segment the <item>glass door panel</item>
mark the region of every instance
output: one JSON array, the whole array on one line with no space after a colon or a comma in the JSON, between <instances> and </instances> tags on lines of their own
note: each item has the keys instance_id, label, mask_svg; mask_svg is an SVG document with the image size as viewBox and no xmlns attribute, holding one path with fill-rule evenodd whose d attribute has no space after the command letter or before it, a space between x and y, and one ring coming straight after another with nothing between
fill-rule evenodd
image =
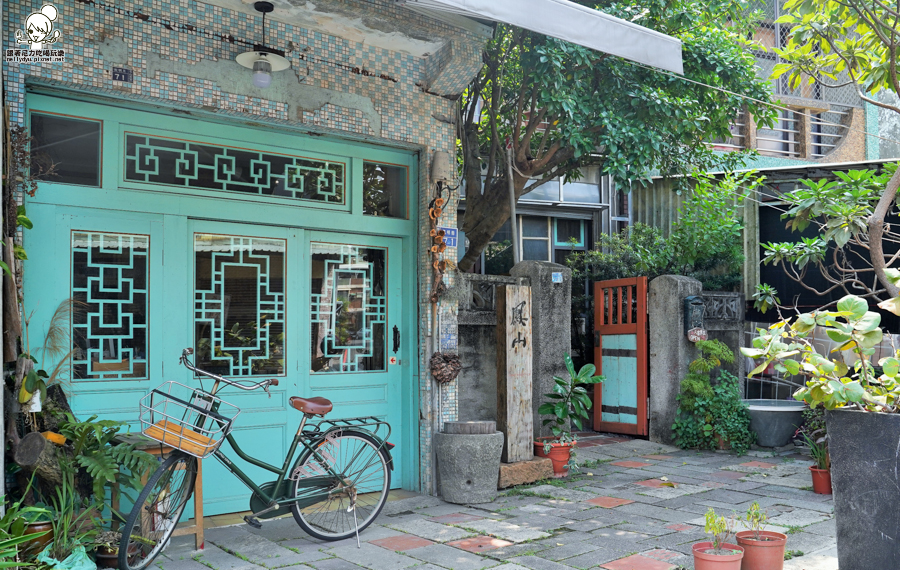
<instances>
[{"instance_id":1,"label":"glass door panel","mask_svg":"<svg viewBox=\"0 0 900 570\"><path fill-rule=\"evenodd\" d=\"M309 370L303 396L321 396L333 401L334 409L325 419L373 416L387 421L392 429L392 443L399 443L404 432L415 427L403 425L403 403L410 390L410 348L414 342L402 319L403 287L400 239L325 232L310 232L306 248L309 255L303 266L303 279L309 286L309 336L304 342L301 370ZM398 488L403 481L399 466L403 465L402 455L413 452L398 444L392 452L396 467L391 486Z\"/></svg>"},{"instance_id":2,"label":"glass door panel","mask_svg":"<svg viewBox=\"0 0 900 570\"><path fill-rule=\"evenodd\" d=\"M227 376L263 376L284 375L285 309L285 262L286 240L196 233L193 240L195 271L194 309L195 349L199 368Z\"/></svg>"},{"instance_id":3,"label":"glass door panel","mask_svg":"<svg viewBox=\"0 0 900 570\"><path fill-rule=\"evenodd\" d=\"M387 250L383 248L369 248L345 244L313 242L311 246L311 371L315 373L386 371L385 325L386 315L386 270Z\"/></svg>"}]
</instances>

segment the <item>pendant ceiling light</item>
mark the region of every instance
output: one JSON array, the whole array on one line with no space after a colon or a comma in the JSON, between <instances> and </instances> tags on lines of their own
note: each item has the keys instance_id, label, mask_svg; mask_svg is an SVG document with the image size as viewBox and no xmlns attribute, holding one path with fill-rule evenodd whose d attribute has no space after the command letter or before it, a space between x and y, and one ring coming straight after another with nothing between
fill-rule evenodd
<instances>
[{"instance_id":1,"label":"pendant ceiling light","mask_svg":"<svg viewBox=\"0 0 900 570\"><path fill-rule=\"evenodd\" d=\"M254 87L265 88L269 86L272 80L272 73L290 68L290 62L283 56L285 52L266 47L265 26L266 15L274 10L274 5L270 2L261 1L254 3L254 9L262 14L262 33L261 44L257 44L254 50L239 54L236 58L237 63L254 71L252 79Z\"/></svg>"}]
</instances>

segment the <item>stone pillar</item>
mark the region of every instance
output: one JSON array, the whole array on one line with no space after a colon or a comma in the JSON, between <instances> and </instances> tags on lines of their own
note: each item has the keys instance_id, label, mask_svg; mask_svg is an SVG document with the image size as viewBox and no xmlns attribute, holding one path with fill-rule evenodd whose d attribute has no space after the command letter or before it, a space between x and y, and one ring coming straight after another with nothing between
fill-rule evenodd
<instances>
[{"instance_id":1,"label":"stone pillar","mask_svg":"<svg viewBox=\"0 0 900 570\"><path fill-rule=\"evenodd\" d=\"M649 283L649 298L648 303L650 347L650 417L649 435L651 441L666 444L674 444L672 429L678 404L676 398L680 389L680 383L688 371L688 364L698 356L698 352L684 334L683 299L688 296L701 294L702 286L699 281L688 277L667 275L658 277Z\"/></svg>"},{"instance_id":2,"label":"stone pillar","mask_svg":"<svg viewBox=\"0 0 900 570\"><path fill-rule=\"evenodd\" d=\"M532 368L533 412L535 437L543 435L551 435L549 429L543 428L541 419L537 411L540 404L544 402L544 394L551 392L554 385L553 376L567 376L563 355L571 352L571 270L561 265L540 261L522 261L512 268L510 274L514 277L528 277L531 285L532 305L533 364Z\"/></svg>"}]
</instances>

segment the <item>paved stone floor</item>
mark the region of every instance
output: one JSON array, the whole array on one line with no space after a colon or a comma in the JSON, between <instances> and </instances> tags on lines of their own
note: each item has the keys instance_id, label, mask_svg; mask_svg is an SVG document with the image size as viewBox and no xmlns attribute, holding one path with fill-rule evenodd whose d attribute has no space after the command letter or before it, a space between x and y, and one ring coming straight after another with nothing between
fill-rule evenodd
<instances>
[{"instance_id":1,"label":"paved stone floor","mask_svg":"<svg viewBox=\"0 0 900 570\"><path fill-rule=\"evenodd\" d=\"M655 570L692 569L691 544L706 539L702 529L704 512L711 506L720 514L741 513L755 500L769 515L771 529L788 533L787 549L804 554L785 563L785 570L837 570L832 499L810 491L809 458L792 451L752 451L741 458L729 453L685 451L640 440L601 436L583 439L578 459L586 465L580 473L563 480L506 490L492 504L452 505L430 496L409 496L389 501L377 521L361 534L362 547L357 549L355 538L340 542L323 542L305 535L290 516L265 522L259 531L244 524L208 529L205 550L193 551L189 538L176 539L155 563L164 570L258 570L280 568L287 570L399 570L416 566L418 570L526 570Z\"/></svg>"}]
</instances>

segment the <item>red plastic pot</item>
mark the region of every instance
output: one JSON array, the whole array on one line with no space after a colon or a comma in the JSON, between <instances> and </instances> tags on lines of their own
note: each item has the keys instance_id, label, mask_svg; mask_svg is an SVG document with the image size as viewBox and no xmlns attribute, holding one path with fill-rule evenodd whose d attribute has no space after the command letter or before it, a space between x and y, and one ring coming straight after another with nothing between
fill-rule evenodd
<instances>
[{"instance_id":1,"label":"red plastic pot","mask_svg":"<svg viewBox=\"0 0 900 570\"><path fill-rule=\"evenodd\" d=\"M741 562L744 555L744 549L740 546L728 543L722 545L722 549L739 552L719 555L705 552L713 549L713 543L709 541L693 544L692 549L694 560L694 566L695 570L741 570Z\"/></svg>"},{"instance_id":2,"label":"red plastic pot","mask_svg":"<svg viewBox=\"0 0 900 570\"><path fill-rule=\"evenodd\" d=\"M737 544L745 549L741 564L741 570L782 570L787 537L785 534L772 531L760 531L760 540L755 540L756 532L748 530L736 533Z\"/></svg>"},{"instance_id":3,"label":"red plastic pot","mask_svg":"<svg viewBox=\"0 0 900 570\"><path fill-rule=\"evenodd\" d=\"M829 469L820 469L810 466L810 470L812 474L813 489L815 493L820 494L828 495L832 494L831 474Z\"/></svg>"},{"instance_id":4,"label":"red plastic pot","mask_svg":"<svg viewBox=\"0 0 900 570\"><path fill-rule=\"evenodd\" d=\"M548 454L544 452L544 446L547 438L540 438L534 441L534 455L540 457L550 457L552 464L555 478L567 477L568 473L567 465L569 461L571 453L571 449L576 442L568 442L564 443L554 442L550 442L551 449Z\"/></svg>"}]
</instances>

